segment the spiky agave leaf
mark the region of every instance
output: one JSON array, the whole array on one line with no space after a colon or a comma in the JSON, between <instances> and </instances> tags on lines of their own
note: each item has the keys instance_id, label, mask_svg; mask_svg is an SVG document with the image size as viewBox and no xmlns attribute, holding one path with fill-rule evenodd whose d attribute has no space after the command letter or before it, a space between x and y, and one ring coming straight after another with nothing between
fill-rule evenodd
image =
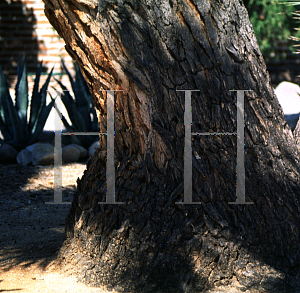
<instances>
[{"instance_id":1,"label":"spiky agave leaf","mask_svg":"<svg viewBox=\"0 0 300 293\"><path fill-rule=\"evenodd\" d=\"M85 87L86 83L79 68L77 64L75 64L75 74L76 72L75 79L75 83L77 88L77 92L75 93L74 91L75 97L76 107L81 115L82 115L85 126L86 129L90 130L91 128L91 119L90 115L91 99L89 96L91 96L90 92L89 91L87 92Z\"/></svg>"},{"instance_id":2,"label":"spiky agave leaf","mask_svg":"<svg viewBox=\"0 0 300 293\"><path fill-rule=\"evenodd\" d=\"M26 58L26 54L22 65L22 66L18 72L18 78L15 90L16 97L15 98L15 107L21 122L21 128L23 132L25 137L28 135L27 122L28 97L28 84L27 73Z\"/></svg>"},{"instance_id":3,"label":"spiky agave leaf","mask_svg":"<svg viewBox=\"0 0 300 293\"><path fill-rule=\"evenodd\" d=\"M39 105L39 108L37 116L33 122L34 123L32 127L31 129L30 127L30 133L32 134L36 132L36 128L38 124L36 123L40 116L42 112L46 105L47 90L51 79L54 68L55 67L53 67L48 75L48 76L38 95L38 99L33 103L36 103L35 107L38 107ZM42 126L42 130L47 119L46 117L46 119L43 125ZM41 129L40 133L42 131ZM49 112L50 114L50 111Z\"/></svg>"},{"instance_id":4,"label":"spiky agave leaf","mask_svg":"<svg viewBox=\"0 0 300 293\"><path fill-rule=\"evenodd\" d=\"M9 87L7 81L5 77L1 65L0 67L0 129L4 139L4 141L11 141L13 137L11 136L10 132L12 132L12 127L8 111L7 103L6 102L8 98L8 95L10 98Z\"/></svg>"},{"instance_id":5,"label":"spiky agave leaf","mask_svg":"<svg viewBox=\"0 0 300 293\"><path fill-rule=\"evenodd\" d=\"M94 109L93 105L92 103L91 112L93 116L93 121L91 121L91 131L94 132L100 131L98 120L97 114L95 108Z\"/></svg>"},{"instance_id":6,"label":"spiky agave leaf","mask_svg":"<svg viewBox=\"0 0 300 293\"><path fill-rule=\"evenodd\" d=\"M64 62L65 61L61 60L64 68L69 78L74 95L75 101L67 91L62 97L62 100L67 110L74 129L81 132L95 132L99 131L99 126L97 116L93 103L92 96L90 92L87 84L77 64L74 64L75 70L75 81L66 67ZM88 146L95 141L94 136L78 136L83 146ZM66 91L67 89L59 80L55 79L63 90ZM93 122L91 117L91 113L93 117Z\"/></svg>"},{"instance_id":7,"label":"spiky agave leaf","mask_svg":"<svg viewBox=\"0 0 300 293\"><path fill-rule=\"evenodd\" d=\"M61 96L62 101L64 104L66 108L70 119L74 128L75 129L81 132L86 132L88 131L84 123L83 119L81 115L78 111L76 107L75 101L74 101L66 87L62 84L59 80L55 79L59 84L63 90L63 94Z\"/></svg>"},{"instance_id":8,"label":"spiky agave leaf","mask_svg":"<svg viewBox=\"0 0 300 293\"><path fill-rule=\"evenodd\" d=\"M90 95L89 91L87 92L85 87L86 83L78 65L76 64L74 65L75 69L75 80L76 92L74 92L76 100L76 105L77 107L81 107L86 105L90 105L90 100L92 100L88 97L88 93Z\"/></svg>"},{"instance_id":9,"label":"spiky agave leaf","mask_svg":"<svg viewBox=\"0 0 300 293\"><path fill-rule=\"evenodd\" d=\"M62 58L61 60L63 67L67 74L72 88L74 95L76 96L77 91L77 87L74 80L69 71L65 65L64 61L63 60Z\"/></svg>"},{"instance_id":10,"label":"spiky agave leaf","mask_svg":"<svg viewBox=\"0 0 300 293\"><path fill-rule=\"evenodd\" d=\"M9 93L9 88L1 67L0 68L0 126L5 142L13 146L17 149L21 149L29 145L34 142L42 131L48 116L53 106L53 102L46 106L46 100L47 90L53 70L53 67L40 92L38 92L39 81L42 63L37 72L33 91L32 95L33 99L31 103L30 124L27 124L28 92L26 61L26 56L22 66L21 65L19 56L18 61L18 79L16 87L16 101L14 105Z\"/></svg>"},{"instance_id":11,"label":"spiky agave leaf","mask_svg":"<svg viewBox=\"0 0 300 293\"><path fill-rule=\"evenodd\" d=\"M34 130L28 142L28 145L32 144L38 137L43 130L45 124L51 110L54 104L55 100L55 98L54 100L50 94L52 100L47 106L43 108L40 114L36 120L35 124L33 128Z\"/></svg>"},{"instance_id":12,"label":"spiky agave leaf","mask_svg":"<svg viewBox=\"0 0 300 293\"><path fill-rule=\"evenodd\" d=\"M67 132L75 132L75 130L67 121L63 114L61 113L60 112L56 103L54 103L54 107L56 110L63 123L64 127L66 128ZM71 136L71 140L72 139L74 143L76 143L80 145L81 143L77 136Z\"/></svg>"},{"instance_id":13,"label":"spiky agave leaf","mask_svg":"<svg viewBox=\"0 0 300 293\"><path fill-rule=\"evenodd\" d=\"M88 85L83 76L78 64L75 63L75 71L76 75L75 79L78 84L78 88L82 89L81 91L82 95L85 99L87 101L88 109L86 117L87 123L86 121L87 129L90 131L94 132L99 131L99 127L98 120L94 105L92 98L92 95L89 89ZM93 122L90 118L90 114L92 114L93 118ZM75 97L76 99L77 101L77 97Z\"/></svg>"},{"instance_id":14,"label":"spiky agave leaf","mask_svg":"<svg viewBox=\"0 0 300 293\"><path fill-rule=\"evenodd\" d=\"M30 116L29 123L29 131L31 132L32 130L39 113L41 101L39 94L39 86L40 78L42 70L42 64L43 62L41 61L38 69L36 75L34 82L34 85L31 98Z\"/></svg>"},{"instance_id":15,"label":"spiky agave leaf","mask_svg":"<svg viewBox=\"0 0 300 293\"><path fill-rule=\"evenodd\" d=\"M11 118L13 133L13 141L10 143L17 148L20 148L25 139L24 134L22 130L22 125L20 119L12 101L12 100L9 96L6 102L7 102L8 107L9 111L9 114Z\"/></svg>"},{"instance_id":16,"label":"spiky agave leaf","mask_svg":"<svg viewBox=\"0 0 300 293\"><path fill-rule=\"evenodd\" d=\"M87 95L85 88L84 83L86 83L83 77L77 64L74 65L75 69L75 82L71 75L69 71L66 67L64 62L62 58L61 60L62 64L69 78L71 85L75 98L75 104L77 111L75 111L75 113L77 112L80 119L80 124L77 118L76 127L76 128L81 129L87 129L84 131L88 131L90 128L90 100ZM71 119L72 123L74 122Z\"/></svg>"},{"instance_id":17,"label":"spiky agave leaf","mask_svg":"<svg viewBox=\"0 0 300 293\"><path fill-rule=\"evenodd\" d=\"M9 93L9 89L4 76L2 69L1 70L1 74L2 85L6 84L5 89L6 90L1 91L1 108L3 109L3 113L2 117L4 117L5 118L1 120L7 125L7 128L13 140L12 144L17 147L24 141L24 134L22 128L22 124L20 118L16 109L14 105L11 97ZM3 89L3 86L0 87Z\"/></svg>"},{"instance_id":18,"label":"spiky agave leaf","mask_svg":"<svg viewBox=\"0 0 300 293\"><path fill-rule=\"evenodd\" d=\"M6 125L3 120L1 116L0 117L0 130L3 137L3 139L0 138L0 143L9 141L12 142L12 139L10 135L8 130L7 129Z\"/></svg>"}]
</instances>

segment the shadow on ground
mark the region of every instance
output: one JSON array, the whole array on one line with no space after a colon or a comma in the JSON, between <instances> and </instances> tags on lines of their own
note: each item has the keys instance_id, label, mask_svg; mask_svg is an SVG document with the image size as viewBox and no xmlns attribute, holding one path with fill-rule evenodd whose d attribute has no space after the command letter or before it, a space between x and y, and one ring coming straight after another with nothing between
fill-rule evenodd
<instances>
[{"instance_id":1,"label":"shadow on ground","mask_svg":"<svg viewBox=\"0 0 300 293\"><path fill-rule=\"evenodd\" d=\"M14 165L0 165L1 174L0 181L0 248L0 271L6 271L16 266L22 265L27 266L38 263L43 269L50 263L54 256L53 255L60 247L64 239L64 234L65 220L71 204L45 204L45 202L54 202L54 191L53 187L45 188L42 181L33 188L23 188L29 183L29 179L37 176L38 172L38 168L31 166ZM75 186L62 187L63 202L72 202L74 193L76 192Z\"/></svg>"}]
</instances>

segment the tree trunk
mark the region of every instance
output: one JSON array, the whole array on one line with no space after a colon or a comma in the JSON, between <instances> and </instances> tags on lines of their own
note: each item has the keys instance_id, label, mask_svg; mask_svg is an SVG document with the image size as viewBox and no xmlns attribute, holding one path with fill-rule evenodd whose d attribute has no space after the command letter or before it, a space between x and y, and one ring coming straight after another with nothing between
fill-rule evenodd
<instances>
[{"instance_id":1,"label":"tree trunk","mask_svg":"<svg viewBox=\"0 0 300 293\"><path fill-rule=\"evenodd\" d=\"M115 200L126 204L97 204L106 200L106 135L100 137L100 148L88 162L85 174L78 182L78 189L66 221L66 240L59 254L60 263L66 271L75 272L81 281L95 286L113 288L118 292L198 292L217 292L210 289L240 292L298 292L297 278L300 262L299 211L299 152L270 83L270 79L242 1L234 0L200 0L140 1L92 0L44 0L46 15L65 42L67 51L79 64L92 92L99 114L100 131L105 133L107 120L107 93L99 90L123 89L123 92L115 92ZM228 204L236 201L237 159L237 135L192 135L192 200L201 204L175 204L185 199L185 149L186 144L185 105L185 93L177 90L201 90L192 92L192 133L237 133L237 93L229 90L247 90L244 95L245 123L244 142L245 200L255 204Z\"/></svg>"}]
</instances>

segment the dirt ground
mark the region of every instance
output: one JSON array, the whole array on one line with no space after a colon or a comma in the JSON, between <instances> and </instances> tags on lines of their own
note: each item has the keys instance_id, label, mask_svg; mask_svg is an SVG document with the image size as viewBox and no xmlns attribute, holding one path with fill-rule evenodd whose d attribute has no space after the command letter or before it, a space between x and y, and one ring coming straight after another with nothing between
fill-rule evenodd
<instances>
[{"instance_id":1,"label":"dirt ground","mask_svg":"<svg viewBox=\"0 0 300 293\"><path fill-rule=\"evenodd\" d=\"M77 293L81 292L92 293L96 292L101 293L118 292L87 286L76 281L76 277L63 274L55 264L55 252L59 250L64 240L64 229L65 221L70 205L51 205L44 203L54 201L54 166L28 166L24 167L17 164L5 165L0 165L0 292L12 292L29 293L33 292L54 293ZM77 178L82 176L86 166L86 162L63 165L62 171L62 186L63 201L71 202L76 189ZM204 293L244 293L237 286L229 287L223 288L217 288ZM247 290L245 293L268 293L264 291L251 291Z\"/></svg>"},{"instance_id":2,"label":"dirt ground","mask_svg":"<svg viewBox=\"0 0 300 293\"><path fill-rule=\"evenodd\" d=\"M76 278L72 276L64 276L53 264L53 254L58 251L64 239L64 230L65 220L70 204L57 205L45 204L54 201L54 166L23 166L16 164L10 165L0 165L0 292L61 292L109 292L96 288L92 288L76 282ZM63 165L62 171L63 201L71 202L76 189L77 178L82 176L86 166L86 162Z\"/></svg>"}]
</instances>

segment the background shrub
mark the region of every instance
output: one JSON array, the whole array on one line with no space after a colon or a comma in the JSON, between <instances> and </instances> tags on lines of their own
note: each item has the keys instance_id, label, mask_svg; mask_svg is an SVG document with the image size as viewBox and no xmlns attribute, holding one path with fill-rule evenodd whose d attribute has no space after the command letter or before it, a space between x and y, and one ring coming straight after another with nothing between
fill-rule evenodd
<instances>
[{"instance_id":1,"label":"background shrub","mask_svg":"<svg viewBox=\"0 0 300 293\"><path fill-rule=\"evenodd\" d=\"M267 63L271 58L276 60L280 57L274 53L274 49L277 45L277 41L284 40L291 51L295 53L295 49L292 47L296 43L289 39L291 36L300 37L300 32L294 29L295 27L299 26L298 22L293 17L293 13L300 9L300 5L294 5L283 3L285 1L275 0L243 0L244 4L248 11L250 21L252 25L262 54Z\"/></svg>"}]
</instances>

